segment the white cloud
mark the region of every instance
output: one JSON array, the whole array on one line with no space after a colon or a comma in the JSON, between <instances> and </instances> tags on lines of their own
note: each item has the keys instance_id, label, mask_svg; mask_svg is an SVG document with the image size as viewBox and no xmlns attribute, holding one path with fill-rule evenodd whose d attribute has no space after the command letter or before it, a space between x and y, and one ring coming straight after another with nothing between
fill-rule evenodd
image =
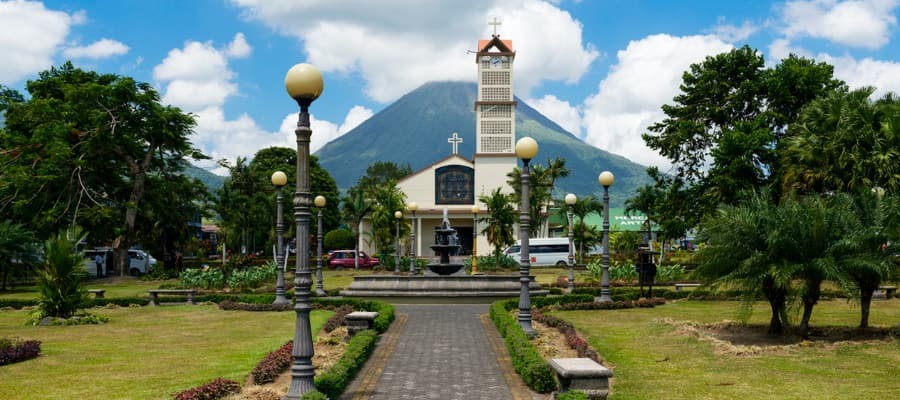
<instances>
[{"instance_id":1,"label":"white cloud","mask_svg":"<svg viewBox=\"0 0 900 400\"><path fill-rule=\"evenodd\" d=\"M212 106L221 106L229 96L237 93L237 86L230 80L236 75L228 67L228 62L223 52L214 48L211 42L202 42L191 41L186 43L183 49L175 49L171 50L161 64L153 68L153 78L162 81L168 81L163 97L165 103L173 104L183 108L188 111L196 111Z\"/></svg>"},{"instance_id":2,"label":"white cloud","mask_svg":"<svg viewBox=\"0 0 900 400\"><path fill-rule=\"evenodd\" d=\"M900 94L900 63L895 62L875 60L868 58L857 60L849 56L835 57L825 54L820 54L816 59L829 63L835 67L834 74L836 78L843 80L852 88L856 88L864 86L873 86L878 88L873 95L876 99L889 92Z\"/></svg>"},{"instance_id":3,"label":"white cloud","mask_svg":"<svg viewBox=\"0 0 900 400\"><path fill-rule=\"evenodd\" d=\"M307 2L277 2L257 0L231 0L245 11L245 17L259 20L276 31L303 41L309 61L325 72L359 73L366 82L366 94L377 101L388 102L429 81L450 80L474 81L473 55L465 52L476 48L478 38L490 38L491 29L486 23L496 17L504 22L498 31L502 37L512 38L517 51L516 66L516 90L523 96L543 80L578 81L598 54L591 44L583 45L582 26L567 13L550 4L536 0L509 0L450 2L355 2L347 0Z\"/></svg>"},{"instance_id":4,"label":"white cloud","mask_svg":"<svg viewBox=\"0 0 900 400\"><path fill-rule=\"evenodd\" d=\"M63 51L63 55L70 58L82 58L99 59L126 54L129 50L128 46L118 41L110 39L104 38L87 46L70 47Z\"/></svg>"},{"instance_id":5,"label":"white cloud","mask_svg":"<svg viewBox=\"0 0 900 400\"><path fill-rule=\"evenodd\" d=\"M0 41L3 51L3 60L0 64L0 84L11 84L23 78L50 67L53 63L53 56L64 43L71 26L83 22L85 18L84 12L77 12L71 15L64 12L49 10L40 2L13 1L0 3Z\"/></svg>"},{"instance_id":6,"label":"white cloud","mask_svg":"<svg viewBox=\"0 0 900 400\"><path fill-rule=\"evenodd\" d=\"M896 0L850 1L838 2L834 0L788 1L781 11L781 18L784 25L782 32L789 38L802 37L806 36L826 40L848 46L875 49L880 48L889 42L892 26L897 23L893 11L900 3Z\"/></svg>"},{"instance_id":7,"label":"white cloud","mask_svg":"<svg viewBox=\"0 0 900 400\"><path fill-rule=\"evenodd\" d=\"M252 48L247 42L245 37L243 33L237 33L234 38L232 42L228 45L225 51L227 56L233 58L244 58L248 57L252 52Z\"/></svg>"},{"instance_id":8,"label":"white cloud","mask_svg":"<svg viewBox=\"0 0 900 400\"><path fill-rule=\"evenodd\" d=\"M567 131L578 137L581 137L581 117L579 109L568 102L559 99L553 95L546 95L539 99L528 99L527 103L549 119L555 122Z\"/></svg>"},{"instance_id":9,"label":"white cloud","mask_svg":"<svg viewBox=\"0 0 900 400\"><path fill-rule=\"evenodd\" d=\"M741 26L738 26L721 23L713 28L713 33L724 41L731 43L742 42L758 31L760 28L749 21L745 21Z\"/></svg>"},{"instance_id":10,"label":"white cloud","mask_svg":"<svg viewBox=\"0 0 900 400\"><path fill-rule=\"evenodd\" d=\"M676 37L660 34L646 37L640 40L630 42L627 48L617 53L617 61L606 78L600 83L597 93L589 97L585 102L583 117L586 134L586 142L607 151L621 155L641 164L659 166L666 170L670 165L668 160L646 147L641 136L649 125L662 120L664 116L660 109L661 104L669 104L678 92L683 72L689 68L690 64L701 62L707 56L728 51L733 47L714 36L698 36Z\"/></svg>"},{"instance_id":11,"label":"white cloud","mask_svg":"<svg viewBox=\"0 0 900 400\"><path fill-rule=\"evenodd\" d=\"M789 39L782 38L774 40L769 46L769 55L767 58L767 64L774 65L791 54L807 58L813 58L812 54L806 49L792 45Z\"/></svg>"}]
</instances>

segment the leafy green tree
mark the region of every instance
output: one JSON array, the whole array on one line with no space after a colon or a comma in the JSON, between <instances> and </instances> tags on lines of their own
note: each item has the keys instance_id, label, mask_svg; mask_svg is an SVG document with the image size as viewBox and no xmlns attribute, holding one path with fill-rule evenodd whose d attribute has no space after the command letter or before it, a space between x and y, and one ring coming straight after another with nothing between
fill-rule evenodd
<instances>
[{"instance_id":1,"label":"leafy green tree","mask_svg":"<svg viewBox=\"0 0 900 400\"><path fill-rule=\"evenodd\" d=\"M354 247L355 238L351 231L341 228L330 231L325 235L323 241L324 251L336 250L341 249L346 249Z\"/></svg>"},{"instance_id":2,"label":"leafy green tree","mask_svg":"<svg viewBox=\"0 0 900 400\"><path fill-rule=\"evenodd\" d=\"M844 85L841 81L833 79L833 66L794 56L788 57L773 69L767 69L762 55L747 46L709 57L700 63L693 64L683 76L680 93L673 99L675 104L661 106L667 118L650 126L643 137L648 146L670 160L674 166L674 176L659 187L673 195L665 199L666 206L685 209L680 216L690 227L696 226L700 218L713 212L720 203L735 204L743 198L742 189L766 186L779 181L782 173L777 154L787 126L806 103ZM665 217L666 222L675 222L674 218ZM773 192L777 200L779 192Z\"/></svg>"},{"instance_id":3,"label":"leafy green tree","mask_svg":"<svg viewBox=\"0 0 900 400\"><path fill-rule=\"evenodd\" d=\"M484 204L487 208L488 213L486 217L482 217L479 221L483 227L481 233L486 235L487 241L491 244L494 249L494 255L495 259L499 259L504 247L515 244L513 227L516 222L518 217L518 213L512 206L513 202L512 195L501 192L501 188L496 188L488 195L479 195L479 201Z\"/></svg>"},{"instance_id":4,"label":"leafy green tree","mask_svg":"<svg viewBox=\"0 0 900 400\"><path fill-rule=\"evenodd\" d=\"M579 263L584 264L584 248L591 249L602 244L603 231L596 226L587 224L582 220L574 223L574 230L576 233L573 238L575 245L578 249Z\"/></svg>"},{"instance_id":5,"label":"leafy green tree","mask_svg":"<svg viewBox=\"0 0 900 400\"><path fill-rule=\"evenodd\" d=\"M9 221L4 221L0 223L0 275L0 290L7 290L8 279L21 274L25 264L35 261L36 248L33 234L20 224L13 223Z\"/></svg>"},{"instance_id":6,"label":"leafy green tree","mask_svg":"<svg viewBox=\"0 0 900 400\"><path fill-rule=\"evenodd\" d=\"M127 252L138 236L137 225L138 216L146 206L145 194L156 189L147 185L148 178L163 171L178 172L187 157L203 158L188 139L195 122L194 118L177 108L160 104L160 96L152 86L127 77L83 71L66 62L60 67L41 72L38 79L27 83L28 99L7 90L0 91L0 111L5 111L6 123L0 134L0 148L9 149L0 156L4 166L0 183L0 209L14 220L32 226L38 235L48 235L60 226L84 225L92 234L92 239L102 241L114 239L115 253L114 264L120 275L126 274Z\"/></svg>"},{"instance_id":7,"label":"leafy green tree","mask_svg":"<svg viewBox=\"0 0 900 400\"><path fill-rule=\"evenodd\" d=\"M38 279L37 283L41 294L39 302L41 317L51 316L61 318L68 318L74 315L87 299L87 291L82 285L83 280L87 278L87 272L84 267L85 260L81 252L76 251L76 244L84 238L80 234L80 230L76 229L72 234L73 240L64 230L45 242L43 258L43 262L37 265L36 270Z\"/></svg>"},{"instance_id":8,"label":"leafy green tree","mask_svg":"<svg viewBox=\"0 0 900 400\"><path fill-rule=\"evenodd\" d=\"M372 199L373 207L371 216L376 247L380 253L394 253L394 240L397 221L393 214L397 211L403 211L406 209L405 200L405 194L400 190L395 181L391 180L384 184L369 188L368 195ZM407 223L407 219L403 218L400 222L400 238L405 237L409 230Z\"/></svg>"},{"instance_id":9,"label":"leafy green tree","mask_svg":"<svg viewBox=\"0 0 900 400\"><path fill-rule=\"evenodd\" d=\"M217 199L214 208L221 218L221 227L225 234L225 238L228 248L252 252L257 250L257 244L261 247L265 246L270 227L275 219L271 218L269 198L266 192L272 185L266 185L252 174L245 158L238 157L234 166L223 163L230 171L230 176L217 193Z\"/></svg>"},{"instance_id":10,"label":"leafy green tree","mask_svg":"<svg viewBox=\"0 0 900 400\"><path fill-rule=\"evenodd\" d=\"M391 181L397 181L413 172L409 164L400 165L391 161L377 161L367 167L366 174L359 178L356 185L350 188L348 192L352 195L358 192L366 192L375 187L386 184Z\"/></svg>"},{"instance_id":11,"label":"leafy green tree","mask_svg":"<svg viewBox=\"0 0 900 400\"><path fill-rule=\"evenodd\" d=\"M800 113L796 123L791 125L783 154L784 174L782 185L785 191L825 193L836 191L854 192L879 187L894 193L900 191L900 101L890 93L874 103L869 100L875 89L869 86L851 91L837 90L808 104Z\"/></svg>"}]
</instances>

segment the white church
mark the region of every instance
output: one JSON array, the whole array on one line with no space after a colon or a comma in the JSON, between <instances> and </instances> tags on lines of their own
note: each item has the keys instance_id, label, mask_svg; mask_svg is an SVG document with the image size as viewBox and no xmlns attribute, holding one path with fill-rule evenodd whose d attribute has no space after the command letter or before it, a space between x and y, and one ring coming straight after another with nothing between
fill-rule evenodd
<instances>
[{"instance_id":1,"label":"white church","mask_svg":"<svg viewBox=\"0 0 900 400\"><path fill-rule=\"evenodd\" d=\"M477 236L477 255L488 255L492 250L484 234L473 233L474 219L473 206L477 205L480 209L477 219L487 215L486 206L478 201L479 195L488 195L499 186L504 193L512 193L512 189L506 182L508 173L518 165L514 150L516 138L515 121L517 104L514 99L513 84L513 69L515 54L511 40L501 40L495 29L499 22L491 22L495 30L492 38L479 40L475 59L478 74L477 99L474 105L476 117L476 153L469 159L457 153L458 144L470 138L463 138L454 132L448 140L451 155L399 180L398 187L406 196L407 204L416 203L415 242L415 254L421 257L434 255L430 247L434 240L434 228L442 224L443 212L446 207L451 226L456 229L461 246L460 255L472 255L473 235ZM408 220L413 216L409 210L403 210L403 218ZM478 231L484 230L484 223L479 223ZM408 246L402 246L403 252L408 252Z\"/></svg>"}]
</instances>

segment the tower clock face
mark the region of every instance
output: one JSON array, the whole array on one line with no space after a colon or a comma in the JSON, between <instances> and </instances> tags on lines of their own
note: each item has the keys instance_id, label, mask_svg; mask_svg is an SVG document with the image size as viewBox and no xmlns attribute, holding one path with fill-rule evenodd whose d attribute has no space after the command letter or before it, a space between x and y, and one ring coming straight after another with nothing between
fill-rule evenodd
<instances>
[{"instance_id":1,"label":"tower clock face","mask_svg":"<svg viewBox=\"0 0 900 400\"><path fill-rule=\"evenodd\" d=\"M502 65L502 61L500 57L497 56L491 57L490 63L491 67L492 68L500 68Z\"/></svg>"}]
</instances>

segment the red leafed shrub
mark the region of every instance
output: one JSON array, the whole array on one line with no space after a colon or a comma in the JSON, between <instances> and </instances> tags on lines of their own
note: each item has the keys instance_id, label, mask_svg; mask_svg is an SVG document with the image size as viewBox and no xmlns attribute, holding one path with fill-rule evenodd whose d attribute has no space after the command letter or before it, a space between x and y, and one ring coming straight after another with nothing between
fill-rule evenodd
<instances>
[{"instance_id":1,"label":"red leafed shrub","mask_svg":"<svg viewBox=\"0 0 900 400\"><path fill-rule=\"evenodd\" d=\"M216 378L216 379L203 385L180 392L174 396L174 400L215 400L223 398L230 395L240 393L241 389L241 384L235 381L222 378Z\"/></svg>"},{"instance_id":2,"label":"red leafed shrub","mask_svg":"<svg viewBox=\"0 0 900 400\"><path fill-rule=\"evenodd\" d=\"M264 359L259 362L256 367L252 370L251 375L253 382L258 385L274 381L278 376L290 367L292 360L292 355L293 341L289 341L278 349L266 355Z\"/></svg>"},{"instance_id":3,"label":"red leafed shrub","mask_svg":"<svg viewBox=\"0 0 900 400\"><path fill-rule=\"evenodd\" d=\"M334 310L335 314L330 318L326 322L323 327L324 332L329 333L343 325L345 316L350 313L354 312L354 308L350 304L346 304L341 306Z\"/></svg>"},{"instance_id":4,"label":"red leafed shrub","mask_svg":"<svg viewBox=\"0 0 900 400\"><path fill-rule=\"evenodd\" d=\"M569 347L576 350L578 357L589 358L599 363L602 363L600 356L588 343L585 339L580 336L572 325L566 321L557 317L544 315L538 311L533 311L533 318L537 321L547 326L557 328L564 336Z\"/></svg>"},{"instance_id":5,"label":"red leafed shrub","mask_svg":"<svg viewBox=\"0 0 900 400\"><path fill-rule=\"evenodd\" d=\"M20 340L15 338L11 339L3 338L0 341L0 366L15 363L37 357L40 352L40 346L41 342L36 340Z\"/></svg>"}]
</instances>

